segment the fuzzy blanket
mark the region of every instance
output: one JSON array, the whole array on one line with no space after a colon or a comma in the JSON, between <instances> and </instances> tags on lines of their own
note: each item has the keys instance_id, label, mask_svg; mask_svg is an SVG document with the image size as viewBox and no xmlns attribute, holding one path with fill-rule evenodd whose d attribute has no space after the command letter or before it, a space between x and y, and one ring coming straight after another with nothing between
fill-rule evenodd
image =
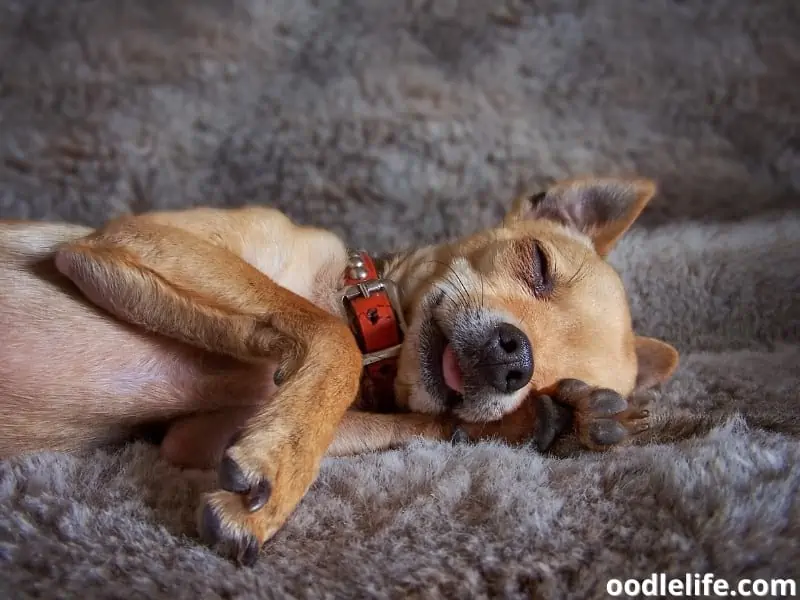
<instances>
[{"instance_id":1,"label":"fuzzy blanket","mask_svg":"<svg viewBox=\"0 0 800 600\"><path fill-rule=\"evenodd\" d=\"M465 0L274 0L1 0L0 5L0 218L68 219L93 224L126 212L197 205L274 204L304 222L330 227L357 244L381 250L468 232L496 222L515 190L578 174L641 174L658 179L662 192L611 258L628 284L638 332L667 339L683 352L676 378L653 396L654 432L642 444L600 456L574 451L566 442L550 456L490 443L464 447L420 442L405 450L326 461L319 481L253 570L241 569L207 551L195 538L194 513L198 495L213 484L214 474L170 469L146 443L79 456L42 454L0 463L0 598L555 598L606 597L606 580L711 572L727 580L800 576L800 103L800 7L796 0L513 1Z\"/></svg>"}]
</instances>

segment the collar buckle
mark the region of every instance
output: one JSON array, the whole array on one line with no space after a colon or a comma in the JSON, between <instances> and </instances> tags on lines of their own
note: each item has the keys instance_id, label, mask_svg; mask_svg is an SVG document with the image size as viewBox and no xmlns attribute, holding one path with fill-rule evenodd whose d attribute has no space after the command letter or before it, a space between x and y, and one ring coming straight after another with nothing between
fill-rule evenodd
<instances>
[{"instance_id":1,"label":"collar buckle","mask_svg":"<svg viewBox=\"0 0 800 600\"><path fill-rule=\"evenodd\" d=\"M396 326L399 330L398 343L382 348L369 349L363 352L362 362L365 367L388 359L396 358L400 353L406 332L406 323L404 317L399 293L396 284L390 280L381 278L372 260L365 251L351 249L348 253L348 261L345 273L345 286L342 291L341 296L342 302L351 313L358 310L359 301L369 299L381 295L388 300Z\"/></svg>"}]
</instances>

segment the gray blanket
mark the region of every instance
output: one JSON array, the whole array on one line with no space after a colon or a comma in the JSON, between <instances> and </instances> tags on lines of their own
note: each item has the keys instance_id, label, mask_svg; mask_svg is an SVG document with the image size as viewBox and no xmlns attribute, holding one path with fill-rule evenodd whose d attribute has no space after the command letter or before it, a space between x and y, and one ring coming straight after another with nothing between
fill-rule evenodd
<instances>
[{"instance_id":1,"label":"gray blanket","mask_svg":"<svg viewBox=\"0 0 800 600\"><path fill-rule=\"evenodd\" d=\"M120 213L195 205L273 204L301 221L333 228L353 243L381 250L469 232L496 222L515 190L585 173L652 175L662 192L611 258L627 282L638 332L667 339L683 352L676 379L652 395L655 430L642 444L600 456L579 452L565 442L551 456L489 443L463 447L421 442L403 450L325 461L319 481L253 570L239 569L205 549L195 538L194 511L198 495L213 484L214 474L171 469L144 443L77 456L43 454L0 463L0 598L56 598L551 598L606 597L606 580L711 572L728 580L800 576L800 293L800 7L796 0L664 0L658 1L318 0L3 0L0 4L0 217L63 219L95 224Z\"/></svg>"}]
</instances>

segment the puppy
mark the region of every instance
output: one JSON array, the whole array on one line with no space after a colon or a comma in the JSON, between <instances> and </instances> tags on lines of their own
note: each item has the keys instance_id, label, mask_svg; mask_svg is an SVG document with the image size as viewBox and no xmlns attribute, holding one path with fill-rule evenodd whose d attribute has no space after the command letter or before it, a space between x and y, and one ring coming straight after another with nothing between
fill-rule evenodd
<instances>
[{"instance_id":1,"label":"puppy","mask_svg":"<svg viewBox=\"0 0 800 600\"><path fill-rule=\"evenodd\" d=\"M125 439L143 425L158 423L168 426L160 451L172 463L197 467L219 466L219 487L201 500L199 527L204 540L243 563L252 564L262 545L280 528L316 478L322 457L395 447L419 436L441 440L499 438L515 444L533 439L542 450L570 423L582 444L597 451L622 443L647 428L647 412L628 406L629 393L664 382L677 366L678 353L665 342L634 336L625 291L618 275L603 259L655 193L654 185L646 180L586 179L561 183L540 194L519 197L502 224L451 243L420 248L375 261L366 253L349 251L333 233L295 225L279 212L258 206L231 210L198 209L123 217L96 231L73 225L5 221L0 228L0 457L45 449L68 451Z\"/></svg>"}]
</instances>

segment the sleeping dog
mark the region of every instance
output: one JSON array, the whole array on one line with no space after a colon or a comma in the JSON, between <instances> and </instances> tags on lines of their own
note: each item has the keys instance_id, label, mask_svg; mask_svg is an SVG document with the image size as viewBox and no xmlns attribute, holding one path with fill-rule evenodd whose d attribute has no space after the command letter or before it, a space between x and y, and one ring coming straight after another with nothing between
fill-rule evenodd
<instances>
[{"instance_id":1,"label":"sleeping dog","mask_svg":"<svg viewBox=\"0 0 800 600\"><path fill-rule=\"evenodd\" d=\"M281 527L314 481L323 457L396 447L420 436L437 440L499 438L512 444L532 440L543 450L568 425L585 447L599 451L625 442L648 427L648 411L628 405L629 394L667 380L677 365L678 354L668 343L634 335L625 291L617 272L603 259L656 192L652 181L590 178L558 183L545 192L519 197L500 225L453 242L419 248L377 259L362 251L351 251L331 232L296 225L278 211L262 207L221 210L203 208L121 217L97 231L66 223L0 222L0 458L43 449L70 451L123 439L146 423L167 425L160 452L167 460L187 467L218 467L219 489L204 496L199 511L200 533L211 544L246 564L254 562L262 545Z\"/></svg>"}]
</instances>

